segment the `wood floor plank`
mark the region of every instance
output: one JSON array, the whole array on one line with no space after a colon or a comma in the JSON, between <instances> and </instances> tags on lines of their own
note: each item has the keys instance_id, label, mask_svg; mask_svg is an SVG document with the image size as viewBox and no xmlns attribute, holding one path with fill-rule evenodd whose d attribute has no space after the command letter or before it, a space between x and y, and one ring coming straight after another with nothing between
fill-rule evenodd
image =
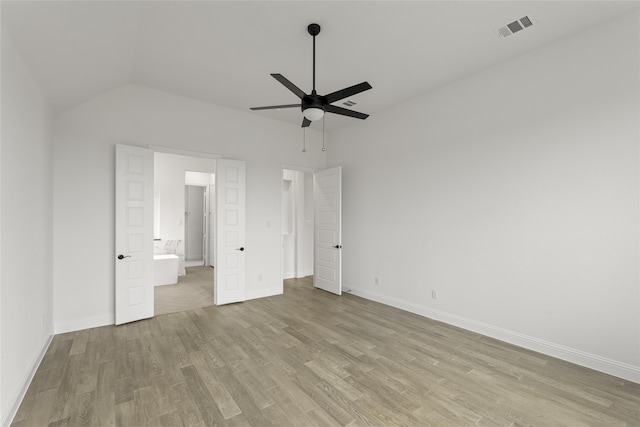
<instances>
[{"instance_id":1,"label":"wood floor plank","mask_svg":"<svg viewBox=\"0 0 640 427\"><path fill-rule=\"evenodd\" d=\"M263 414L244 387L234 374L233 370L227 366L214 371L216 378L224 384L228 392L242 412L243 419L245 419L250 425L261 426L271 426L272 424Z\"/></svg>"},{"instance_id":2,"label":"wood floor plank","mask_svg":"<svg viewBox=\"0 0 640 427\"><path fill-rule=\"evenodd\" d=\"M224 419L228 419L240 414L242 412L224 386L224 384L218 380L204 358L201 352L194 352L189 355L198 374L207 388Z\"/></svg>"},{"instance_id":3,"label":"wood floor plank","mask_svg":"<svg viewBox=\"0 0 640 427\"><path fill-rule=\"evenodd\" d=\"M275 402L275 406L286 415L286 417L289 421L286 425L293 425L303 427L317 427L316 423L310 418L297 401L293 400L291 395L283 390L280 386L276 386L269 390ZM275 426L281 425L279 420L268 418L271 423ZM266 411L263 411L265 417L269 417L270 413Z\"/></svg>"},{"instance_id":4,"label":"wood floor plank","mask_svg":"<svg viewBox=\"0 0 640 427\"><path fill-rule=\"evenodd\" d=\"M474 333L347 294L338 296L313 288L309 278L285 281L285 294L221 307L214 306L167 314L121 326L108 326L54 336L13 421L12 427L37 426L59 427L76 425L128 427L146 425L167 427L248 426L466 426L526 426L545 427L612 426L640 427L640 384L630 382Z\"/></svg>"},{"instance_id":5,"label":"wood floor plank","mask_svg":"<svg viewBox=\"0 0 640 427\"><path fill-rule=\"evenodd\" d=\"M161 427L184 427L180 414L177 410L172 412L166 413L159 417Z\"/></svg>"},{"instance_id":6,"label":"wood floor plank","mask_svg":"<svg viewBox=\"0 0 640 427\"><path fill-rule=\"evenodd\" d=\"M96 403L96 394L94 390L89 392L83 392L75 395L74 404L71 409L70 424L74 426L84 426L91 427L99 424L95 411Z\"/></svg>"},{"instance_id":7,"label":"wood floor plank","mask_svg":"<svg viewBox=\"0 0 640 427\"><path fill-rule=\"evenodd\" d=\"M223 416L195 367L191 366L180 368L186 381L187 387L194 402L199 411L202 418L206 425L215 425L224 418Z\"/></svg>"},{"instance_id":8,"label":"wood floor plank","mask_svg":"<svg viewBox=\"0 0 640 427\"><path fill-rule=\"evenodd\" d=\"M136 421L136 425L156 426L160 426L159 416L160 412L158 407L153 388L149 386L138 388L134 393L135 415Z\"/></svg>"},{"instance_id":9,"label":"wood floor plank","mask_svg":"<svg viewBox=\"0 0 640 427\"><path fill-rule=\"evenodd\" d=\"M60 368L65 366L69 357L71 348L73 344L73 340L69 339L60 339L56 340L57 337L54 337L55 346L49 348L39 368L43 370L45 374L43 379L38 379L38 382L36 382L39 386L38 390L41 391L59 387L63 379L64 371L65 370Z\"/></svg>"},{"instance_id":10,"label":"wood floor plank","mask_svg":"<svg viewBox=\"0 0 640 427\"><path fill-rule=\"evenodd\" d=\"M190 394L186 383L180 383L171 386L171 392L172 400L176 408L185 427L191 427L204 424L202 417L193 399Z\"/></svg>"},{"instance_id":11,"label":"wood floor plank","mask_svg":"<svg viewBox=\"0 0 640 427\"><path fill-rule=\"evenodd\" d=\"M116 426L132 426L137 424L135 409L135 403L133 399L116 405L115 418L116 422Z\"/></svg>"},{"instance_id":12,"label":"wood floor plank","mask_svg":"<svg viewBox=\"0 0 640 427\"><path fill-rule=\"evenodd\" d=\"M317 403L306 394L303 390L298 387L296 383L292 381L285 371L274 365L267 365L264 369L266 372L276 384L278 389L282 391L287 396L299 407L305 412L310 410L317 406Z\"/></svg>"},{"instance_id":13,"label":"wood floor plank","mask_svg":"<svg viewBox=\"0 0 640 427\"><path fill-rule=\"evenodd\" d=\"M271 387L265 387L258 378L259 374L255 373L254 370L245 370L236 373L235 375L238 380L244 387L255 403L258 408L262 410L270 406L274 405L274 401L268 390L276 384L270 381Z\"/></svg>"},{"instance_id":14,"label":"wood floor plank","mask_svg":"<svg viewBox=\"0 0 640 427\"><path fill-rule=\"evenodd\" d=\"M289 374L289 378L315 402L318 406L306 412L314 419L320 419L325 420L329 417L336 423L341 426L345 426L350 424L355 421L355 418L349 414L346 410L327 395L322 389L316 385L320 383L313 380L317 377L310 377L301 373Z\"/></svg>"},{"instance_id":15,"label":"wood floor plank","mask_svg":"<svg viewBox=\"0 0 640 427\"><path fill-rule=\"evenodd\" d=\"M281 407L275 404L273 404L261 409L264 417L269 420L275 426L282 426L293 425L294 421L289 417ZM301 423L297 425L302 425Z\"/></svg>"},{"instance_id":16,"label":"wood floor plank","mask_svg":"<svg viewBox=\"0 0 640 427\"><path fill-rule=\"evenodd\" d=\"M40 392L36 395L30 410L24 415L26 415L21 426L31 426L36 427L49 424L51 411L56 398L57 389L51 389Z\"/></svg>"},{"instance_id":17,"label":"wood floor plank","mask_svg":"<svg viewBox=\"0 0 640 427\"><path fill-rule=\"evenodd\" d=\"M53 421L57 421L69 417L72 410L73 401L81 370L81 364L84 358L82 354L69 355L65 364L61 382L58 388L57 388L56 399L51 412L50 419Z\"/></svg>"},{"instance_id":18,"label":"wood floor plank","mask_svg":"<svg viewBox=\"0 0 640 427\"><path fill-rule=\"evenodd\" d=\"M106 425L114 425L115 421L115 387L114 383L115 379L115 365L113 360L99 363L96 378L96 409L95 407L96 418Z\"/></svg>"}]
</instances>

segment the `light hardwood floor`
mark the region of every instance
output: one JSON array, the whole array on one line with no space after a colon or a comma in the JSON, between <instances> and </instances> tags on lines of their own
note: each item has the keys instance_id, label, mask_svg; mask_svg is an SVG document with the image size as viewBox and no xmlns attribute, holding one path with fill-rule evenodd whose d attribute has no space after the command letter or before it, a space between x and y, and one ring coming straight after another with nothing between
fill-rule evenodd
<instances>
[{"instance_id":1,"label":"light hardwood floor","mask_svg":"<svg viewBox=\"0 0 640 427\"><path fill-rule=\"evenodd\" d=\"M263 426L472 426L640 426L640 389L639 385L347 294L339 297L313 288L308 279L285 281L285 294L222 307L210 307L161 316L122 326L103 327L55 336L14 420L13 426Z\"/></svg>"}]
</instances>

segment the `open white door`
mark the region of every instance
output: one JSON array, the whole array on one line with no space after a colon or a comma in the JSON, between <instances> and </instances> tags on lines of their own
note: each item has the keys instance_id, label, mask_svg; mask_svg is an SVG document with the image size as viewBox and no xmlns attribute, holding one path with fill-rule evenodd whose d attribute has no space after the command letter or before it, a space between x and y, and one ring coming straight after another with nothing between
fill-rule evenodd
<instances>
[{"instance_id":1,"label":"open white door","mask_svg":"<svg viewBox=\"0 0 640 427\"><path fill-rule=\"evenodd\" d=\"M208 262L210 266L215 266L215 233L214 231L216 226L215 215L216 204L215 189L215 185L209 185L209 249L209 257Z\"/></svg>"},{"instance_id":2,"label":"open white door","mask_svg":"<svg viewBox=\"0 0 640 427\"><path fill-rule=\"evenodd\" d=\"M216 257L215 266L214 304L219 305L242 301L245 299L245 162L241 161L222 159L216 159L216 207L215 211L216 225L214 236L216 247L214 252Z\"/></svg>"},{"instance_id":3,"label":"open white door","mask_svg":"<svg viewBox=\"0 0 640 427\"><path fill-rule=\"evenodd\" d=\"M143 148L117 144L116 150L115 193L115 321L117 325L154 316L153 243L153 214L154 204L153 181L153 151Z\"/></svg>"},{"instance_id":4,"label":"open white door","mask_svg":"<svg viewBox=\"0 0 640 427\"><path fill-rule=\"evenodd\" d=\"M314 286L341 296L341 166L329 169L314 173L314 257L315 261L314 270Z\"/></svg>"}]
</instances>

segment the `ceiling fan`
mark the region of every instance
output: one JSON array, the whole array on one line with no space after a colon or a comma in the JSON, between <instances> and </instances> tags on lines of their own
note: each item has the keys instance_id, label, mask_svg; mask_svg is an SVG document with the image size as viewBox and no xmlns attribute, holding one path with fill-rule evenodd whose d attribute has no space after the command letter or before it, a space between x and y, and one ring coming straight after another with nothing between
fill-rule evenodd
<instances>
[{"instance_id":1,"label":"ceiling fan","mask_svg":"<svg viewBox=\"0 0 640 427\"><path fill-rule=\"evenodd\" d=\"M272 74L270 75L301 99L301 103L258 107L252 107L251 110L262 110L300 107L304 116L302 123L302 127L308 127L312 121L316 121L322 118L325 113L332 113L360 119L366 119L369 115L333 105L330 104L362 92L373 88L368 82L365 82L324 95L318 95L315 88L315 37L320 33L321 27L317 23L313 23L308 26L307 30L313 38L313 85L312 92L308 95L281 74Z\"/></svg>"}]
</instances>

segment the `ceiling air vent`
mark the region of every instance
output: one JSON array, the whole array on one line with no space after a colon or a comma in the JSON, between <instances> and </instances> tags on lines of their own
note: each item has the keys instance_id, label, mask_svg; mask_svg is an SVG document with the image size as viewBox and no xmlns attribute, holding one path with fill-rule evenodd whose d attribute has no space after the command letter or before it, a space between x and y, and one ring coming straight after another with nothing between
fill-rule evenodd
<instances>
[{"instance_id":1,"label":"ceiling air vent","mask_svg":"<svg viewBox=\"0 0 640 427\"><path fill-rule=\"evenodd\" d=\"M355 103L357 102L355 102L351 100L346 100L348 101L343 102L343 106L344 105L348 107L352 107L357 104Z\"/></svg>"},{"instance_id":2,"label":"ceiling air vent","mask_svg":"<svg viewBox=\"0 0 640 427\"><path fill-rule=\"evenodd\" d=\"M505 38L520 31L530 27L534 25L537 21L529 15L526 16L502 26L496 29L495 31L498 36L502 38Z\"/></svg>"}]
</instances>

